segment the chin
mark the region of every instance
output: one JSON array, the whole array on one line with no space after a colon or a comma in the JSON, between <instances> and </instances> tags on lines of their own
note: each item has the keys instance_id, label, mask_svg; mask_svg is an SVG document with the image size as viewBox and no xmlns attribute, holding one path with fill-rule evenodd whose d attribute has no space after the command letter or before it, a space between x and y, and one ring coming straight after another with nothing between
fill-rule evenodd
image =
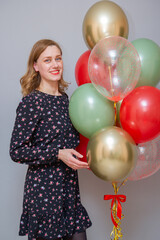
<instances>
[{"instance_id":1,"label":"chin","mask_svg":"<svg viewBox=\"0 0 160 240\"><path fill-rule=\"evenodd\" d=\"M51 79L48 81L54 82L58 82L62 79L60 78L56 78L58 79Z\"/></svg>"}]
</instances>

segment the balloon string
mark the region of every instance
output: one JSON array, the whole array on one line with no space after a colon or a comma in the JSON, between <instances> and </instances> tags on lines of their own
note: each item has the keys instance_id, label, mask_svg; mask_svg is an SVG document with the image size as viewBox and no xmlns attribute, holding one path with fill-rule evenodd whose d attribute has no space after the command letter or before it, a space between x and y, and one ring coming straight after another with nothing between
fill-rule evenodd
<instances>
[{"instance_id":1,"label":"balloon string","mask_svg":"<svg viewBox=\"0 0 160 240\"><path fill-rule=\"evenodd\" d=\"M112 79L111 70L111 66L108 66L109 72L109 76L111 88L111 93L113 98L113 90Z\"/></svg>"},{"instance_id":2,"label":"balloon string","mask_svg":"<svg viewBox=\"0 0 160 240\"><path fill-rule=\"evenodd\" d=\"M112 240L119 240L119 238L122 239L123 235L121 231L121 226L120 228L121 223L121 219L125 218L124 217L124 216L121 212L121 216L123 217L119 218L117 217L118 205L117 199L116 197L115 197L114 202L114 205L112 205L111 210L113 212L113 216L115 220L116 224L116 226L114 225L113 229L110 235L111 239ZM112 182L112 185L114 189L115 196L116 196L116 194L118 198L118 195L117 194L121 186L126 184L124 183L126 183L128 179L126 179L118 186L117 182ZM120 197L124 197L126 196L122 196ZM124 200L125 202L125 199Z\"/></svg>"},{"instance_id":3,"label":"balloon string","mask_svg":"<svg viewBox=\"0 0 160 240\"><path fill-rule=\"evenodd\" d=\"M117 120L117 111L116 102L114 102L114 106L115 114L115 124Z\"/></svg>"},{"instance_id":4,"label":"balloon string","mask_svg":"<svg viewBox=\"0 0 160 240\"><path fill-rule=\"evenodd\" d=\"M122 220L121 219L122 215L122 209L121 202L125 202L126 200L126 196L124 195L120 195L114 194L116 195L104 195L104 200L112 200L111 205L111 217L112 221L116 228L118 225L116 221L118 219Z\"/></svg>"},{"instance_id":5,"label":"balloon string","mask_svg":"<svg viewBox=\"0 0 160 240\"><path fill-rule=\"evenodd\" d=\"M115 198L114 202L114 205L112 209L114 217L115 217L115 220L117 224L117 226L114 225L113 230L111 234L114 238L114 240L118 240L120 236L122 239L123 235L121 233L120 223L121 223L119 219L117 217L116 219L117 213L117 202ZM115 195L117 195L119 188L118 189L118 184L116 183L112 183L112 187L113 185Z\"/></svg>"},{"instance_id":6,"label":"balloon string","mask_svg":"<svg viewBox=\"0 0 160 240\"><path fill-rule=\"evenodd\" d=\"M127 177L119 186L119 188L117 182L112 182L112 185L114 189L114 191L118 193L119 190L121 186L124 186L128 180Z\"/></svg>"}]
</instances>

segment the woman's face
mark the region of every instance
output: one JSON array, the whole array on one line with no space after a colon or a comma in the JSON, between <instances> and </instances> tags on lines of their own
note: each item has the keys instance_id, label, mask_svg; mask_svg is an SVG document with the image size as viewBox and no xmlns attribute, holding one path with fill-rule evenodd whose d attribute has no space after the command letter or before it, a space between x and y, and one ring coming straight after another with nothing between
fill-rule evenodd
<instances>
[{"instance_id":1,"label":"woman's face","mask_svg":"<svg viewBox=\"0 0 160 240\"><path fill-rule=\"evenodd\" d=\"M53 81L55 82L61 80L63 71L63 65L62 56L60 50L57 46L53 45L54 46L49 46L42 52L37 61L37 62L34 63L34 68L37 73L38 71L41 77L41 81L46 82Z\"/></svg>"}]
</instances>

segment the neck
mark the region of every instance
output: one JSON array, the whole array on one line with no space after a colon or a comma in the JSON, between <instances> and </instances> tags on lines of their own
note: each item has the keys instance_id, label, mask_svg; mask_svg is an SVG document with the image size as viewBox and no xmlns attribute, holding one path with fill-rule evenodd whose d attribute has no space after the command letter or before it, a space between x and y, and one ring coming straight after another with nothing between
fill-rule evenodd
<instances>
[{"instance_id":1,"label":"neck","mask_svg":"<svg viewBox=\"0 0 160 240\"><path fill-rule=\"evenodd\" d=\"M61 93L59 91L58 86L58 82L46 83L45 81L45 85L41 80L41 82L38 88L36 89L38 90L45 93L53 95L61 95Z\"/></svg>"}]
</instances>

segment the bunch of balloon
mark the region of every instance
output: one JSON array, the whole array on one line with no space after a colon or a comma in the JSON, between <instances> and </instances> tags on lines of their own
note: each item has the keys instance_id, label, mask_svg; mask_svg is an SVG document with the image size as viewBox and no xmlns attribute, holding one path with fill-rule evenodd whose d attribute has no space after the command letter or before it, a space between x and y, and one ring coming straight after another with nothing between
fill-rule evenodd
<instances>
[{"instance_id":1,"label":"bunch of balloon","mask_svg":"<svg viewBox=\"0 0 160 240\"><path fill-rule=\"evenodd\" d=\"M80 56L77 62L75 70L75 75L78 87L71 97L69 108L70 117L73 124L80 133L81 140L79 147L80 151L86 149L81 142L87 143L87 160L91 169L96 176L106 181L112 182L115 195L105 195L103 199L107 200L112 199L111 206L111 218L114 225L111 235L116 240L123 237L120 228L122 213L121 202L125 202L126 196L117 194L120 187L125 183L126 179L131 173L135 166L138 153L136 145L132 137L124 130L119 127L112 126L115 124L115 104L119 101L123 100L135 87L139 78L141 70L141 65L138 53L134 46L127 39L129 30L127 17L122 9L116 3L109 1L99 1L92 6L87 12L83 22L83 35L86 45L90 49ZM118 182L121 185L118 187Z\"/></svg>"},{"instance_id":2,"label":"bunch of balloon","mask_svg":"<svg viewBox=\"0 0 160 240\"><path fill-rule=\"evenodd\" d=\"M114 189L115 195L105 195L104 200L112 199L111 206L111 216L114 226L112 234L115 239L119 239L122 235L120 226L122 213L121 212L120 202L125 200L127 196L121 195L117 195L119 189L118 182L122 182L121 187L133 170L136 165L137 155L137 148L135 142L128 132L118 127L111 127L102 132L96 132L97 135L93 135L88 144L87 151L87 157L90 168L93 172L96 175L104 180L112 182ZM94 87L99 93L114 104L124 99L135 87L138 81L140 75L141 69L140 59L136 49L127 39L119 36L111 36L101 40L95 45L90 54L88 65L89 76ZM96 154L95 149L96 149L98 154ZM129 159L125 160L127 156ZM122 153L122 156L118 155ZM127 161L129 160L130 158L131 162ZM120 149L117 147L120 146Z\"/></svg>"}]
</instances>

